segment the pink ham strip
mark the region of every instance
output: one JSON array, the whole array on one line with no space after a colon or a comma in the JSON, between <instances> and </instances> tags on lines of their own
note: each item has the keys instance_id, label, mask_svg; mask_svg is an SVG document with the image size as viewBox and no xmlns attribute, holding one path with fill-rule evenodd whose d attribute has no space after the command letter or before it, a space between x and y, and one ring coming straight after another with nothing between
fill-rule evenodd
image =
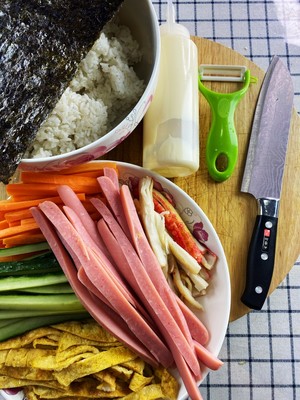
<instances>
[{"instance_id":1,"label":"pink ham strip","mask_svg":"<svg viewBox=\"0 0 300 400\"><path fill-rule=\"evenodd\" d=\"M109 273L111 273L111 278L115 280L115 283L123 293L127 299L144 317L151 324L151 319L145 309L139 303L139 302L128 289L126 281L122 278L120 274L118 273L116 265L112 265L111 262L96 244L90 236L83 225L80 219L74 210L64 205L63 209L66 215L82 239L85 244L95 251L96 255L104 260L104 264L107 268ZM70 253L76 265L80 265L80 263L77 259L76 255L64 240L62 236L61 238L62 242Z\"/></svg>"},{"instance_id":2,"label":"pink ham strip","mask_svg":"<svg viewBox=\"0 0 300 400\"><path fill-rule=\"evenodd\" d=\"M216 357L211 354L206 348L199 343L195 341L195 346L196 352L199 358L202 362L205 365L209 368L213 370L218 370L223 364L223 362Z\"/></svg>"},{"instance_id":3,"label":"pink ham strip","mask_svg":"<svg viewBox=\"0 0 300 400\"><path fill-rule=\"evenodd\" d=\"M136 300L130 292L126 286L125 282L121 278L115 268L110 261L100 249L89 235L75 211L69 207L65 206L64 205L63 209L65 213L69 220L72 224L85 244L89 247L94 250L98 257L104 260L104 264L107 269L111 274L111 276L117 286L131 303L136 306Z\"/></svg>"},{"instance_id":4,"label":"pink ham strip","mask_svg":"<svg viewBox=\"0 0 300 400\"><path fill-rule=\"evenodd\" d=\"M122 320L120 316L99 299L95 302L94 298L88 290L81 283L77 277L77 272L71 259L61 242L53 226L41 211L34 206L31 210L33 216L40 228L49 244L68 280L72 288L86 309L95 320L109 332L153 366L157 366L158 364L156 360L145 347L132 333L129 329L126 323Z\"/></svg>"},{"instance_id":5,"label":"pink ham strip","mask_svg":"<svg viewBox=\"0 0 300 400\"><path fill-rule=\"evenodd\" d=\"M106 199L112 212L129 239L131 237L126 220L120 197L120 191L109 177L105 176L100 176L97 180Z\"/></svg>"},{"instance_id":6,"label":"pink ham strip","mask_svg":"<svg viewBox=\"0 0 300 400\"><path fill-rule=\"evenodd\" d=\"M112 233L103 219L98 220L98 226L99 232L103 239L106 246L111 253L118 268L121 273L127 280L129 284L134 291L136 295L140 300L143 305L146 301L142 288L138 284L133 274L130 266L127 260L124 256L120 246L114 235ZM153 330L158 329L153 323L152 317L148 316L147 321L151 326Z\"/></svg>"},{"instance_id":7,"label":"pink ham strip","mask_svg":"<svg viewBox=\"0 0 300 400\"><path fill-rule=\"evenodd\" d=\"M203 345L207 344L210 338L209 333L206 327L180 298L174 294L174 298L175 297L178 304L181 309L184 316L187 322L192 338L198 342Z\"/></svg>"},{"instance_id":8,"label":"pink ham strip","mask_svg":"<svg viewBox=\"0 0 300 400\"><path fill-rule=\"evenodd\" d=\"M181 354L176 352L174 348L171 348L175 356L175 361L179 374L181 377L183 381L187 391L189 395L192 400L203 400L203 398L201 394L197 385L197 380L198 382L201 378L201 373L200 373L196 376L192 374L192 373Z\"/></svg>"},{"instance_id":9,"label":"pink ham strip","mask_svg":"<svg viewBox=\"0 0 300 400\"><path fill-rule=\"evenodd\" d=\"M60 185L57 189L59 195L66 206L68 206L75 211L75 210L87 231L88 231L90 235L99 248L105 253L106 251L105 247L99 236L97 231L96 224L91 217L81 202L78 198L75 193L69 186L65 185ZM108 257L108 254L105 255Z\"/></svg>"},{"instance_id":10,"label":"pink ham strip","mask_svg":"<svg viewBox=\"0 0 300 400\"><path fill-rule=\"evenodd\" d=\"M91 249L87 245L84 249L76 244L80 239L78 234L70 222L57 205L49 201L45 201L39 205L40 208L56 229L62 232L65 240L72 250L76 255L90 280L100 291L105 298L109 301L112 306L124 320L128 325L131 330L141 342L145 344L149 350L153 355L163 366L168 367L172 364L173 360L172 356L167 347L136 310L127 300L123 294L115 284L110 275L103 264L103 260L99 259Z\"/></svg>"},{"instance_id":11,"label":"pink ham strip","mask_svg":"<svg viewBox=\"0 0 300 400\"><path fill-rule=\"evenodd\" d=\"M107 167L106 166L103 170L103 172L104 176L108 177L112 182L117 190L119 191L119 178L116 169Z\"/></svg>"},{"instance_id":12,"label":"pink ham strip","mask_svg":"<svg viewBox=\"0 0 300 400\"><path fill-rule=\"evenodd\" d=\"M182 354L188 363L193 372L197 375L200 373L200 367L196 355L177 324L167 307L158 293L154 285L129 240L110 211L100 199L95 198L90 200L94 206L100 213L112 232L121 248L123 255L126 259L138 284L144 291L145 306L163 334L168 344L171 341L176 343L176 350Z\"/></svg>"},{"instance_id":13,"label":"pink ham strip","mask_svg":"<svg viewBox=\"0 0 300 400\"><path fill-rule=\"evenodd\" d=\"M127 185L122 185L120 190L121 200L127 222L133 243L138 254L148 274L154 285L184 334L192 348L194 347L193 341L188 326L181 310L174 296L174 293L168 284L161 267L149 243L136 210L130 191Z\"/></svg>"}]
</instances>

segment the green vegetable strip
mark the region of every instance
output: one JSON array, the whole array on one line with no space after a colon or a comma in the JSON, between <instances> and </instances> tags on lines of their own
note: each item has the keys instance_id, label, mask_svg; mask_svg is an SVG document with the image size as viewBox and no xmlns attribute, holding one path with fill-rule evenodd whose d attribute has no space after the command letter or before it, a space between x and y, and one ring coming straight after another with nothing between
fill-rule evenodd
<instances>
[{"instance_id":1,"label":"green vegetable strip","mask_svg":"<svg viewBox=\"0 0 300 400\"><path fill-rule=\"evenodd\" d=\"M40 317L24 318L21 319L5 326L0 329L0 341L3 341L26 332L27 331L40 327L48 325L66 321L84 319L89 317L88 313L82 312L80 313L72 314L56 315Z\"/></svg>"},{"instance_id":2,"label":"green vegetable strip","mask_svg":"<svg viewBox=\"0 0 300 400\"><path fill-rule=\"evenodd\" d=\"M21 318L25 319L29 317L48 316L66 314L75 314L79 312L82 312L82 308L81 310L69 311L67 312L63 310L52 310L48 311L30 310L0 310L0 324L3 320L7 320L17 318Z\"/></svg>"},{"instance_id":3,"label":"green vegetable strip","mask_svg":"<svg viewBox=\"0 0 300 400\"><path fill-rule=\"evenodd\" d=\"M16 255L31 253L39 251L51 249L48 243L46 242L41 242L39 243L26 245L11 247L13 248L0 249L0 257L4 257Z\"/></svg>"},{"instance_id":4,"label":"green vegetable strip","mask_svg":"<svg viewBox=\"0 0 300 400\"><path fill-rule=\"evenodd\" d=\"M53 253L49 251L45 253L27 258L23 260L6 262L0 262L0 277L5 276L10 276L36 274L50 273L55 272L63 272L56 258Z\"/></svg>"},{"instance_id":5,"label":"green vegetable strip","mask_svg":"<svg viewBox=\"0 0 300 400\"><path fill-rule=\"evenodd\" d=\"M58 273L54 274L39 275L31 276L12 276L8 277L0 278L0 292L7 291L16 290L26 288L50 285L61 283L65 283L68 282L66 276L62 273Z\"/></svg>"},{"instance_id":6,"label":"green vegetable strip","mask_svg":"<svg viewBox=\"0 0 300 400\"><path fill-rule=\"evenodd\" d=\"M54 295L50 294L40 295L41 294L35 295L17 294L19 295L0 295L0 310L26 310L49 311L65 311L66 313L69 311L83 311L85 307L83 307L78 299L75 294L66 294Z\"/></svg>"},{"instance_id":7,"label":"green vegetable strip","mask_svg":"<svg viewBox=\"0 0 300 400\"><path fill-rule=\"evenodd\" d=\"M4 319L0 320L0 329L4 328L3 327L19 321L23 320L23 318L6 318L8 319Z\"/></svg>"},{"instance_id":8,"label":"green vegetable strip","mask_svg":"<svg viewBox=\"0 0 300 400\"><path fill-rule=\"evenodd\" d=\"M41 286L23 289L20 290L21 292L30 293L51 294L57 294L70 293L74 293L72 287L68 284L70 283L59 283L61 284L56 284Z\"/></svg>"}]
</instances>

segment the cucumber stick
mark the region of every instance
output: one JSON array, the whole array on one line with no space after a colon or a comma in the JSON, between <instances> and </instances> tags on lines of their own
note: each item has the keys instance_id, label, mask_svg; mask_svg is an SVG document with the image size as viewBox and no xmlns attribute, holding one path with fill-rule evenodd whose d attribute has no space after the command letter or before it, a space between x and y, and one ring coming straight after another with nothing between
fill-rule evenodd
<instances>
[{"instance_id":1,"label":"cucumber stick","mask_svg":"<svg viewBox=\"0 0 300 400\"><path fill-rule=\"evenodd\" d=\"M10 248L0 249L0 258L10 256L22 254L27 254L31 253L50 249L48 242L39 242L41 243L31 244L25 245L12 247Z\"/></svg>"},{"instance_id":2,"label":"cucumber stick","mask_svg":"<svg viewBox=\"0 0 300 400\"><path fill-rule=\"evenodd\" d=\"M67 311L61 310L49 310L51 311L45 310L47 311L43 310L42 311L38 310L0 310L0 328L3 320L4 321L21 318L25 319L24 320L30 317L39 317L66 314L66 312ZM78 309L74 311L68 311L67 313L72 315L78 313ZM82 311L81 309L80 312Z\"/></svg>"},{"instance_id":3,"label":"cucumber stick","mask_svg":"<svg viewBox=\"0 0 300 400\"><path fill-rule=\"evenodd\" d=\"M18 290L35 287L42 286L51 285L69 282L64 274L65 273L54 273L56 274L51 274L28 276L12 276L0 278L0 292L6 291Z\"/></svg>"},{"instance_id":4,"label":"cucumber stick","mask_svg":"<svg viewBox=\"0 0 300 400\"><path fill-rule=\"evenodd\" d=\"M0 295L0 310L28 310L51 311L55 311L55 310L68 312L69 311L83 311L85 307L83 307L78 299L75 294L39 294L35 295L21 294L6 294L4 295Z\"/></svg>"},{"instance_id":5,"label":"cucumber stick","mask_svg":"<svg viewBox=\"0 0 300 400\"><path fill-rule=\"evenodd\" d=\"M27 275L34 274L52 273L57 272L61 272L62 270L56 258L51 251L22 260L16 261L4 262L0 262L0 277L9 276ZM9 249L1 249L0 251L11 250Z\"/></svg>"},{"instance_id":6,"label":"cucumber stick","mask_svg":"<svg viewBox=\"0 0 300 400\"><path fill-rule=\"evenodd\" d=\"M21 289L20 291L27 293L54 294L73 293L73 290L69 283L60 283L56 284L41 286Z\"/></svg>"},{"instance_id":7,"label":"cucumber stick","mask_svg":"<svg viewBox=\"0 0 300 400\"><path fill-rule=\"evenodd\" d=\"M41 317L23 318L21 320L15 321L4 326L0 330L0 341L3 341L15 336L19 335L27 331L44 326L54 324L61 322L83 319L90 317L86 312L80 312L82 313L58 315L45 316Z\"/></svg>"}]
</instances>

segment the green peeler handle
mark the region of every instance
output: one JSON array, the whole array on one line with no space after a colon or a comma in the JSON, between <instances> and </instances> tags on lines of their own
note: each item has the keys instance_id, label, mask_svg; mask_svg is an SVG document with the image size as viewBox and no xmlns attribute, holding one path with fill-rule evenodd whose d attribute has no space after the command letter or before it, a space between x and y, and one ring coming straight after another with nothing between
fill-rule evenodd
<instances>
[{"instance_id":1,"label":"green peeler handle","mask_svg":"<svg viewBox=\"0 0 300 400\"><path fill-rule=\"evenodd\" d=\"M215 181L222 182L229 178L232 174L237 162L238 156L238 140L235 127L234 118L235 110L237 105L246 92L250 83L250 71L246 71L244 83L243 87L237 91L229 93L223 93L215 92L207 88L201 81L199 76L199 89L210 105L212 113L212 117L211 126L208 135L206 147L206 161L209 174Z\"/></svg>"}]
</instances>

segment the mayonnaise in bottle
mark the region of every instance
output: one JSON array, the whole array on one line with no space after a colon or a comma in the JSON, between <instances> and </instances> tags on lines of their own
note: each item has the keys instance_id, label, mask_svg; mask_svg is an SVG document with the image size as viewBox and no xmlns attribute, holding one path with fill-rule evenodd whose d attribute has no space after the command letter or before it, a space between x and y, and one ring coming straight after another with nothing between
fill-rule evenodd
<instances>
[{"instance_id":1,"label":"mayonnaise in bottle","mask_svg":"<svg viewBox=\"0 0 300 400\"><path fill-rule=\"evenodd\" d=\"M198 57L197 48L190 38L188 30L182 25L175 22L175 13L172 1L168 0L167 17L166 23L160 26L161 48L160 66L157 87L150 105L143 122L143 166L169 178L189 175L197 171L199 167L199 105L198 82Z\"/></svg>"}]
</instances>

